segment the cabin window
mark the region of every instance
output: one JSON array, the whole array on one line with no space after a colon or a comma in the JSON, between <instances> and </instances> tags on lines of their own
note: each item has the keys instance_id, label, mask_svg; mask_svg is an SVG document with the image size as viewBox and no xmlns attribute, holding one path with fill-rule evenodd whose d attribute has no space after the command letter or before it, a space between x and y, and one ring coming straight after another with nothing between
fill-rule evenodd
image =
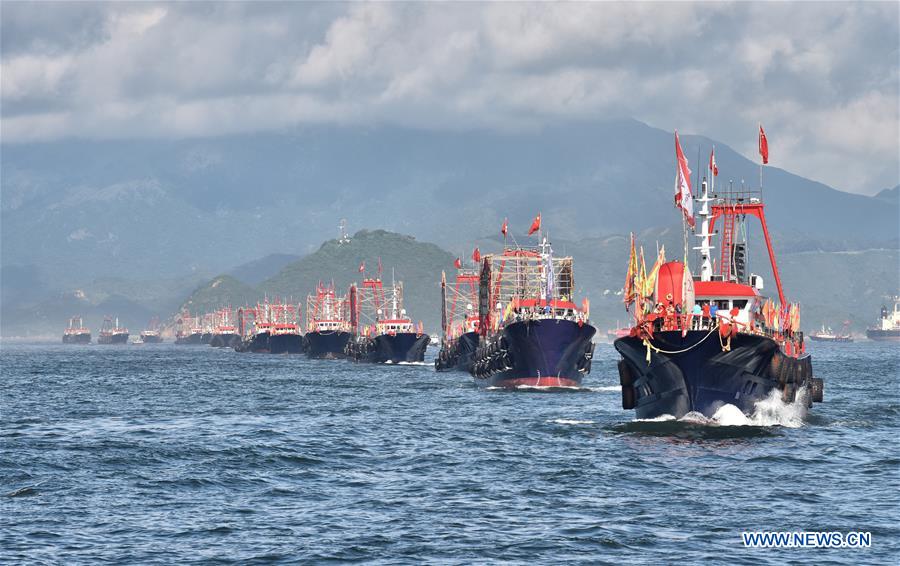
<instances>
[{"instance_id":1,"label":"cabin window","mask_svg":"<svg viewBox=\"0 0 900 566\"><path fill-rule=\"evenodd\" d=\"M746 307L748 301L745 299L735 299L737 300L733 300L733 306L737 308L742 309Z\"/></svg>"},{"instance_id":2,"label":"cabin window","mask_svg":"<svg viewBox=\"0 0 900 566\"><path fill-rule=\"evenodd\" d=\"M728 300L716 300L715 302L715 306L719 309L728 310L730 309Z\"/></svg>"}]
</instances>

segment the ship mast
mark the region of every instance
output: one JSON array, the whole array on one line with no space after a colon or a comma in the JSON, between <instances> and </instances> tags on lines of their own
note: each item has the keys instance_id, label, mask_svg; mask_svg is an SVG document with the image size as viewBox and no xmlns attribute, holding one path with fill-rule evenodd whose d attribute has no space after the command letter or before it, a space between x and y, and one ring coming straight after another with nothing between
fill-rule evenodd
<instances>
[{"instance_id":1,"label":"ship mast","mask_svg":"<svg viewBox=\"0 0 900 566\"><path fill-rule=\"evenodd\" d=\"M712 215L709 204L713 200L709 195L710 188L705 178L701 185L701 195L697 200L700 204L700 209L697 214L700 218L700 233L695 235L700 238L700 245L692 249L699 250L701 263L700 270L700 281L711 281L713 270L711 260L711 247L710 220Z\"/></svg>"}]
</instances>

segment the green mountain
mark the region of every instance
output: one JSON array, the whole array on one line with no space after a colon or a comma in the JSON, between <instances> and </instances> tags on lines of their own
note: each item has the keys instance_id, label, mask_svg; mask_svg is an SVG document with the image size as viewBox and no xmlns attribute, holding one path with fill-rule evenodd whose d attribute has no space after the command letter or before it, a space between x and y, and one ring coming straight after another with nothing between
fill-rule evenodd
<instances>
[{"instance_id":1,"label":"green mountain","mask_svg":"<svg viewBox=\"0 0 900 566\"><path fill-rule=\"evenodd\" d=\"M246 284L229 275L219 275L195 290L182 305L182 308L186 308L193 314L213 311L226 305L231 305L235 307L246 304L255 303L260 294L257 288Z\"/></svg>"},{"instance_id":2,"label":"green mountain","mask_svg":"<svg viewBox=\"0 0 900 566\"><path fill-rule=\"evenodd\" d=\"M452 269L454 256L434 244L417 241L414 237L381 230L360 230L347 242L328 240L315 252L287 265L278 274L260 284L260 290L270 296L292 297L296 301L305 301L307 294L313 292L317 283L323 280L333 280L339 292L348 288L351 283L360 281L363 274L359 272L359 268L364 262L366 274L374 277L377 273L379 257L383 268L382 279L388 286L392 279L403 282L405 307L412 319L424 321L431 332L439 326L440 273L442 269Z\"/></svg>"}]
</instances>

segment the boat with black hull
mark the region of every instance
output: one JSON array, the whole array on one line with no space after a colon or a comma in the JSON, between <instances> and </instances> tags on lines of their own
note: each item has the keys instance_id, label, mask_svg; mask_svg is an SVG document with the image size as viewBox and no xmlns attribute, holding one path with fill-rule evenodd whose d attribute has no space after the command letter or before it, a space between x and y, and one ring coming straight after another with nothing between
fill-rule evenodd
<instances>
[{"instance_id":1,"label":"boat with black hull","mask_svg":"<svg viewBox=\"0 0 900 566\"><path fill-rule=\"evenodd\" d=\"M853 343L853 337L849 330L850 321L845 321L841 330L839 333L834 331L829 327L822 325L821 330L809 333L808 337L811 341L820 342L847 343Z\"/></svg>"},{"instance_id":2,"label":"boat with black hull","mask_svg":"<svg viewBox=\"0 0 900 566\"><path fill-rule=\"evenodd\" d=\"M351 286L350 293L351 326L355 331L346 348L347 356L357 362L382 363L410 363L423 362L426 348L431 338L424 332L421 321L417 326L408 317L403 305L402 282L392 283L390 297L385 296L381 279L377 278L364 278L361 287Z\"/></svg>"},{"instance_id":3,"label":"boat with black hull","mask_svg":"<svg viewBox=\"0 0 900 566\"><path fill-rule=\"evenodd\" d=\"M115 344L125 344L128 342L129 334L128 328L120 327L118 318L105 317L100 331L98 335L98 344L108 345Z\"/></svg>"},{"instance_id":4,"label":"boat with black hull","mask_svg":"<svg viewBox=\"0 0 900 566\"><path fill-rule=\"evenodd\" d=\"M594 346L592 342L596 329L589 323L589 302L585 299L579 307L572 299L574 290L573 261L571 257L554 257L547 238L539 236L541 243L537 248L505 247L503 253L485 256L481 268L479 290L479 325L480 339L470 371L477 385L483 387L517 388L524 387L559 388L578 388L591 369ZM540 227L539 216L532 226L532 232Z\"/></svg>"},{"instance_id":5,"label":"boat with black hull","mask_svg":"<svg viewBox=\"0 0 900 566\"><path fill-rule=\"evenodd\" d=\"M215 323L212 330L212 335L209 343L211 347L226 348L233 348L240 340L236 327L233 322L233 309L229 306L215 311Z\"/></svg>"},{"instance_id":6,"label":"boat with black hull","mask_svg":"<svg viewBox=\"0 0 900 566\"><path fill-rule=\"evenodd\" d=\"M269 329L269 352L273 354L300 354L303 350L303 337L300 329L299 318L299 306L285 301L278 301L269 305L269 319L272 323Z\"/></svg>"},{"instance_id":7,"label":"boat with black hull","mask_svg":"<svg viewBox=\"0 0 900 566\"><path fill-rule=\"evenodd\" d=\"M187 309L183 309L176 318L175 323L175 339L174 343L177 345L198 345L202 344L202 329L199 317L193 317Z\"/></svg>"},{"instance_id":8,"label":"boat with black hull","mask_svg":"<svg viewBox=\"0 0 900 566\"><path fill-rule=\"evenodd\" d=\"M679 418L695 413L711 419L726 405L735 406L747 416L753 416L759 402L777 395L786 404L799 400L808 406L823 399L824 381L813 377L811 358L805 351L804 337L800 329L800 307L786 301L765 218L761 192L726 192L716 196L704 178L700 188L699 233L699 276L694 277L685 262L665 260L664 247L647 276L641 249L639 262L633 236L624 295L626 308L633 311L635 321L629 336L617 339L613 345L622 357L618 364L624 409L634 409L638 419ZM746 218L754 216L760 221L780 302L762 297L763 279L747 271ZM686 242L688 225L695 225L688 167L676 136L676 152L679 170L676 183L676 204L684 213ZM711 238L718 218L723 222L719 270L713 270ZM715 161L711 154L710 179L715 179Z\"/></svg>"},{"instance_id":9,"label":"boat with black hull","mask_svg":"<svg viewBox=\"0 0 900 566\"><path fill-rule=\"evenodd\" d=\"M90 344L92 336L90 330L84 326L82 316L76 316L69 319L68 326L64 331L62 338L62 342L65 344Z\"/></svg>"},{"instance_id":10,"label":"boat with black hull","mask_svg":"<svg viewBox=\"0 0 900 566\"><path fill-rule=\"evenodd\" d=\"M239 340L233 345L234 351L249 353L270 353L270 337L272 324L271 319L271 311L267 300L262 304L258 304L254 307L247 306L239 308L237 316Z\"/></svg>"},{"instance_id":11,"label":"boat with black hull","mask_svg":"<svg viewBox=\"0 0 900 566\"><path fill-rule=\"evenodd\" d=\"M900 297L891 297L894 306L889 310L887 306L883 305L881 311L881 315L877 326L867 329L866 334L867 338L877 341L900 341Z\"/></svg>"},{"instance_id":12,"label":"boat with black hull","mask_svg":"<svg viewBox=\"0 0 900 566\"><path fill-rule=\"evenodd\" d=\"M333 359L346 357L346 350L351 334L349 297L336 297L333 281L329 286L320 282L317 286L315 295L309 295L306 302L307 310L307 331L304 337L304 351L309 358L322 359Z\"/></svg>"},{"instance_id":13,"label":"boat with black hull","mask_svg":"<svg viewBox=\"0 0 900 566\"><path fill-rule=\"evenodd\" d=\"M455 370L469 372L479 343L478 325L479 319L477 308L478 298L479 274L474 270L459 270L456 275L454 285L448 287L445 273L442 273L441 287L442 325L441 346L434 363L436 371L446 371ZM457 258L457 269L461 269L461 262ZM473 258L477 257L476 264L481 261L474 253Z\"/></svg>"},{"instance_id":14,"label":"boat with black hull","mask_svg":"<svg viewBox=\"0 0 900 566\"><path fill-rule=\"evenodd\" d=\"M163 340L160 329L159 319L155 317L149 321L147 329L141 331L139 337L141 343L147 344L151 344L161 343Z\"/></svg>"}]
</instances>

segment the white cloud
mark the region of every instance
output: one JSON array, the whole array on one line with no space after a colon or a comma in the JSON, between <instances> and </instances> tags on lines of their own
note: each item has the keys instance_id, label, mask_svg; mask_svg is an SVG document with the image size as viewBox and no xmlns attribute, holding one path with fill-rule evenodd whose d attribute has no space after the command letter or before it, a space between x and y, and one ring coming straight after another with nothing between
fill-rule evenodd
<instances>
[{"instance_id":1,"label":"white cloud","mask_svg":"<svg viewBox=\"0 0 900 566\"><path fill-rule=\"evenodd\" d=\"M755 122L767 124L775 164L844 189L869 191L899 182L898 159L898 5L894 3L694 3L370 3L360 4L112 3L61 11L57 19L72 19L83 27L75 33L35 4L4 4L2 71L2 142L15 143L66 138L198 137L281 129L312 122L350 124L390 123L421 128L529 128L564 119L632 116L663 128L703 133L755 155Z\"/></svg>"}]
</instances>

